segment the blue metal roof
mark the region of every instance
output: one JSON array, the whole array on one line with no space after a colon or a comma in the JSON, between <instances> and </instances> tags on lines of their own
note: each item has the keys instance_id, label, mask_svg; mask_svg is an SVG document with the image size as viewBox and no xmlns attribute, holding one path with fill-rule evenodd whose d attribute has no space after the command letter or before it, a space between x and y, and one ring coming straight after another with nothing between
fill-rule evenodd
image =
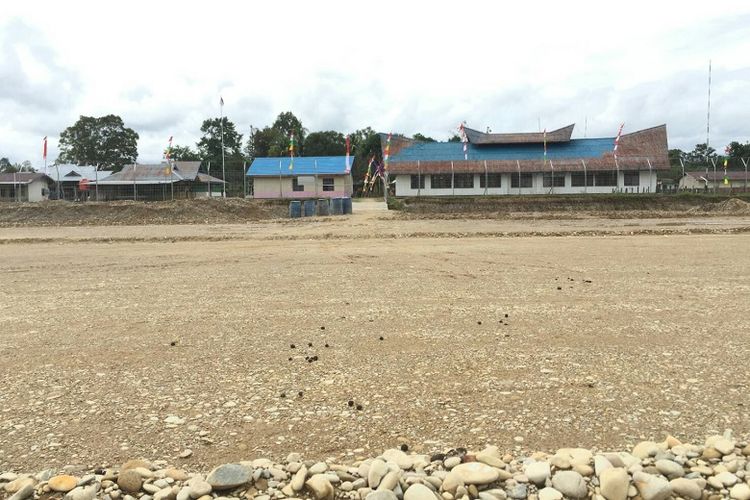
<instances>
[{"instance_id":1,"label":"blue metal roof","mask_svg":"<svg viewBox=\"0 0 750 500\"><path fill-rule=\"evenodd\" d=\"M289 170L290 162L290 157L269 157L255 158L249 167L246 173L247 176L277 176L281 175L285 176L339 174L342 175L346 174L346 156L329 156L327 157L295 157L293 163L293 169ZM355 163L353 154L350 158L350 167Z\"/></svg>"},{"instance_id":2,"label":"blue metal roof","mask_svg":"<svg viewBox=\"0 0 750 500\"><path fill-rule=\"evenodd\" d=\"M433 143L417 143L402 150L391 156L391 162L410 161L452 161L464 160L463 143L457 142L437 142ZM563 143L547 143L547 158L551 160L566 159L595 158L613 150L614 137L610 138L596 138L576 139ZM515 144L483 145L479 146L468 143L468 160L534 160L543 158L543 144Z\"/></svg>"}]
</instances>

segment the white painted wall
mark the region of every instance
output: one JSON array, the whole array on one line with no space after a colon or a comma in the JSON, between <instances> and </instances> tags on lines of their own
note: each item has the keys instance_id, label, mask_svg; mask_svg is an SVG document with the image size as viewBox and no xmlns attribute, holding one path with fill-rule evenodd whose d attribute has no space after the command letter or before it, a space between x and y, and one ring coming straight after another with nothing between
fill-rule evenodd
<instances>
[{"instance_id":1,"label":"white painted wall","mask_svg":"<svg viewBox=\"0 0 750 500\"><path fill-rule=\"evenodd\" d=\"M534 185L530 188L520 188L511 187L511 173L502 173L501 188L480 188L480 178L485 174L474 174L474 187L470 189L432 189L431 184L430 174L423 175L425 188L420 190L411 188L411 175L405 174L396 174L396 196L408 197L425 196L470 196L493 195L553 194L612 193L616 188L612 186L599 186L575 187L571 186L571 172L565 172L565 187L557 187L551 188L543 186L543 173L534 173L532 181ZM653 194L656 190L656 171L640 171L639 178L639 186L624 186L624 172L619 172L618 185L620 191L637 193L649 192Z\"/></svg>"},{"instance_id":2,"label":"white painted wall","mask_svg":"<svg viewBox=\"0 0 750 500\"><path fill-rule=\"evenodd\" d=\"M352 192L352 180L351 175L319 175L316 182L307 182L303 184L305 191L294 191L292 177L290 176L280 177L253 177L253 198L264 199L276 199L280 198L289 199L316 198L326 198L351 196ZM323 178L334 178L334 191L323 191ZM301 176L306 177L314 180L314 176Z\"/></svg>"}]
</instances>

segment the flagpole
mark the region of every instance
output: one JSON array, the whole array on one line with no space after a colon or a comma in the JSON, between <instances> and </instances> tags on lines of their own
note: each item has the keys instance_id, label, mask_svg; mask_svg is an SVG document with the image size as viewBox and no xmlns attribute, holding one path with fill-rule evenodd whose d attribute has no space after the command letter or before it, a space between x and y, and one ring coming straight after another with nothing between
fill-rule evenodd
<instances>
[{"instance_id":1,"label":"flagpole","mask_svg":"<svg viewBox=\"0 0 750 500\"><path fill-rule=\"evenodd\" d=\"M137 201L137 190L136 177L137 161L134 160L133 177L133 183L134 197L134 201Z\"/></svg>"},{"instance_id":2,"label":"flagpole","mask_svg":"<svg viewBox=\"0 0 750 500\"><path fill-rule=\"evenodd\" d=\"M220 103L220 113L221 117L220 121L221 127L221 138L222 160L222 164L223 188L223 198L226 198L226 187L225 164L224 140L223 129L223 98L221 98Z\"/></svg>"}]
</instances>

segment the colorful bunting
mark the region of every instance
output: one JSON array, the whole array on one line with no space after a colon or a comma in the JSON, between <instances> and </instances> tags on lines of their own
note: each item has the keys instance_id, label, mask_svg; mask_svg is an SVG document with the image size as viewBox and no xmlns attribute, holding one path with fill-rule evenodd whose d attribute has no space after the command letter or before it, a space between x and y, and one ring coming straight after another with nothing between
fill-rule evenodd
<instances>
[{"instance_id":1,"label":"colorful bunting","mask_svg":"<svg viewBox=\"0 0 750 500\"><path fill-rule=\"evenodd\" d=\"M348 134L345 139L346 145L346 167L345 171L347 174L350 173L351 169L350 158L350 138Z\"/></svg>"},{"instance_id":2,"label":"colorful bunting","mask_svg":"<svg viewBox=\"0 0 750 500\"><path fill-rule=\"evenodd\" d=\"M43 159L46 160L47 158L47 136L45 136L43 140Z\"/></svg>"},{"instance_id":3,"label":"colorful bunting","mask_svg":"<svg viewBox=\"0 0 750 500\"><path fill-rule=\"evenodd\" d=\"M390 151L392 134L390 132L387 137L386 145L384 155L384 168L386 172L388 169L389 162L390 156Z\"/></svg>"},{"instance_id":4,"label":"colorful bunting","mask_svg":"<svg viewBox=\"0 0 750 500\"><path fill-rule=\"evenodd\" d=\"M622 123L619 128L617 135L614 142L614 146L613 150L614 158L617 159L617 152L619 144L620 139L622 134L622 131L624 127L624 123Z\"/></svg>"},{"instance_id":5,"label":"colorful bunting","mask_svg":"<svg viewBox=\"0 0 750 500\"><path fill-rule=\"evenodd\" d=\"M295 141L293 133L290 133L289 140L289 150L290 158L289 171L293 170L294 151L295 149Z\"/></svg>"},{"instance_id":6,"label":"colorful bunting","mask_svg":"<svg viewBox=\"0 0 750 500\"><path fill-rule=\"evenodd\" d=\"M464 159L468 161L468 138L465 131L464 122L462 122L459 126L459 134L462 144L463 142L463 147Z\"/></svg>"}]
</instances>

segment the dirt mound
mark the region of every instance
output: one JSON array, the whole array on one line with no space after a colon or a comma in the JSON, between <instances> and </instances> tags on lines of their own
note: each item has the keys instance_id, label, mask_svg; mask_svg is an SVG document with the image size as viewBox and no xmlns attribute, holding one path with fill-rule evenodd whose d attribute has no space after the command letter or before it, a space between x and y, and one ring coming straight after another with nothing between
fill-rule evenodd
<instances>
[{"instance_id":1,"label":"dirt mound","mask_svg":"<svg viewBox=\"0 0 750 500\"><path fill-rule=\"evenodd\" d=\"M715 203L709 203L690 209L690 213L718 213L730 215L750 215L750 203L744 201L736 198L731 199Z\"/></svg>"},{"instance_id":2,"label":"dirt mound","mask_svg":"<svg viewBox=\"0 0 750 500\"><path fill-rule=\"evenodd\" d=\"M27 226L62 226L167 224L238 223L276 218L285 216L287 211L286 205L282 203L234 198L226 199L200 199L159 202L141 202L129 201L80 203L60 201L51 201L39 203L6 203L0 210L0 226L8 227Z\"/></svg>"}]
</instances>

